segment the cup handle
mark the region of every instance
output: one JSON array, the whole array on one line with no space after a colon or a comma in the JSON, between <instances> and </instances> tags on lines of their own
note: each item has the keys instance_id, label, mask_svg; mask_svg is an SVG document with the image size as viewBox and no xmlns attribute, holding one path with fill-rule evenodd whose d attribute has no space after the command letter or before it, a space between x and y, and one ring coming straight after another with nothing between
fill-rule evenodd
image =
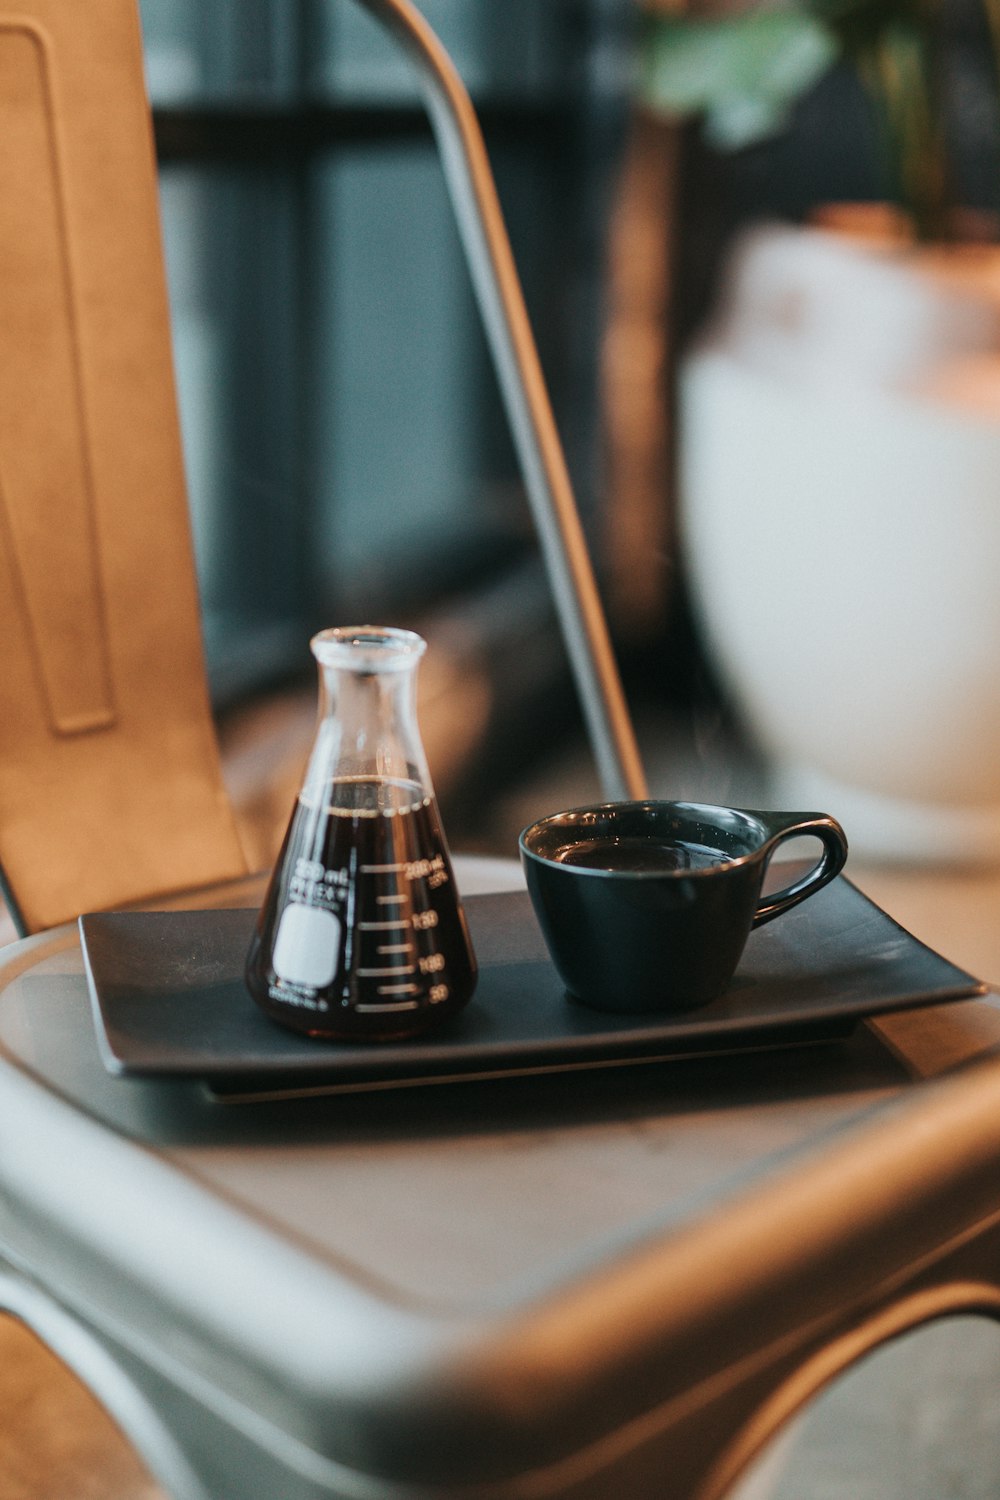
<instances>
[{"instance_id":1,"label":"cup handle","mask_svg":"<svg viewBox=\"0 0 1000 1500\"><path fill-rule=\"evenodd\" d=\"M789 838L808 834L819 838L823 846L819 861L806 874L789 886L758 901L752 923L754 928L776 917L816 892L839 874L847 860L848 848L846 836L838 821L828 815L817 813L767 813L755 812L755 816L766 826L771 836L763 848L765 871L777 847Z\"/></svg>"}]
</instances>

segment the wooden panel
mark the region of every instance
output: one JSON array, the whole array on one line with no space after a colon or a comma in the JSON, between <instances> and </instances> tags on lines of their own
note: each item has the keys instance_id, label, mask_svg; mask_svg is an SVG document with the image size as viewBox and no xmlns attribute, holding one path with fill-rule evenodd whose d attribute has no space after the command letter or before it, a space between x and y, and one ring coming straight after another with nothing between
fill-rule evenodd
<instances>
[{"instance_id":1,"label":"wooden panel","mask_svg":"<svg viewBox=\"0 0 1000 1500\"><path fill-rule=\"evenodd\" d=\"M0 650L0 863L28 931L48 927L77 914L210 885L244 875L246 863L222 781L204 670L199 606L175 397L154 153L135 0L22 0L8 8L0 4Z\"/></svg>"},{"instance_id":2,"label":"wooden panel","mask_svg":"<svg viewBox=\"0 0 1000 1500\"><path fill-rule=\"evenodd\" d=\"M26 24L0 20L0 343L0 508L46 712L55 730L69 734L111 723L114 717L106 632L96 546L93 491L83 417L84 397L74 310L70 257L49 62L43 35Z\"/></svg>"}]
</instances>

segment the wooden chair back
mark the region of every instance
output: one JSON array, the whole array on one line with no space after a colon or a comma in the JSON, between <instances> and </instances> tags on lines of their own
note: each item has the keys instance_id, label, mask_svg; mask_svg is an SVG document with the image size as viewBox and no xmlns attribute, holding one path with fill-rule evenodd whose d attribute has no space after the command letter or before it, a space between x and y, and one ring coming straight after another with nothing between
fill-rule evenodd
<instances>
[{"instance_id":1,"label":"wooden chair back","mask_svg":"<svg viewBox=\"0 0 1000 1500\"><path fill-rule=\"evenodd\" d=\"M144 92L140 37L134 0L20 0L0 16L0 588L0 865L12 907L26 932L46 928L86 910L128 903L243 875L246 865L222 780L207 689L175 392L150 114Z\"/></svg>"}]
</instances>

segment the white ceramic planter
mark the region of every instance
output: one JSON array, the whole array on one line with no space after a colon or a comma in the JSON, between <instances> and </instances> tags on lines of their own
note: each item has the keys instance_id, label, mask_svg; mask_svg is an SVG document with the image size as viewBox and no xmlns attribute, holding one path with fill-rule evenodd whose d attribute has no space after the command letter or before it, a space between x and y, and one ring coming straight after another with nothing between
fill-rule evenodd
<instances>
[{"instance_id":1,"label":"white ceramic planter","mask_svg":"<svg viewBox=\"0 0 1000 1500\"><path fill-rule=\"evenodd\" d=\"M772 796L784 806L820 807L843 820L854 851L893 858L1000 859L1000 330L997 252L906 255L815 230L757 230L738 247L719 317L682 367L680 384L682 532L695 604L711 654L737 708L774 768Z\"/></svg>"}]
</instances>

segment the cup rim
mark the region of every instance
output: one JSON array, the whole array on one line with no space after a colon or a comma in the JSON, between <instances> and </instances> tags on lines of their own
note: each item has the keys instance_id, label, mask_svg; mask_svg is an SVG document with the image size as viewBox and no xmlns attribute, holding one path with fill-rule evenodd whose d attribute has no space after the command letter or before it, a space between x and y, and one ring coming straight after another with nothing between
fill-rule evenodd
<instances>
[{"instance_id":1,"label":"cup rim","mask_svg":"<svg viewBox=\"0 0 1000 1500\"><path fill-rule=\"evenodd\" d=\"M742 867L758 859L772 836L771 831L753 811L729 805L654 798L640 798L608 801L567 808L538 818L521 830L518 839L518 847L522 857L535 861L542 866L570 870L574 877L635 881L718 878L719 871ZM529 846L528 839L534 833L563 819L637 808L669 808L690 815L726 813L734 814L760 832L761 841L758 847L741 855L727 856L724 864L692 869L662 870L622 870L570 864L555 860Z\"/></svg>"}]
</instances>

